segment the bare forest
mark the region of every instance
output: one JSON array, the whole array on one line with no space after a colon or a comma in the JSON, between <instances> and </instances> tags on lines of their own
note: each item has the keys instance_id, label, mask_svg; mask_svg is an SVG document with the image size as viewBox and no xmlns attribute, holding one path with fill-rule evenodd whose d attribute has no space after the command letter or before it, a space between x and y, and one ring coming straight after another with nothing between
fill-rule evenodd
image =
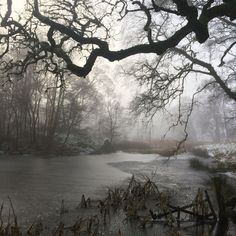
<instances>
[{"instance_id":1,"label":"bare forest","mask_svg":"<svg viewBox=\"0 0 236 236\"><path fill-rule=\"evenodd\" d=\"M142 229L157 222L165 222L170 228L169 235L227 235L235 235L236 229L235 225L236 133L236 0L16 0L0 0L0 164L0 178L13 181L0 182L3 192L0 202L9 191L14 197L18 189L21 197L29 192L21 188L15 188L14 179L18 173L23 182L31 176L47 176L45 180L34 179L27 186L34 189L42 189L42 199L38 198L37 190L33 190L30 199L36 198L39 202L31 202L45 210L50 199L57 198L50 205L62 199L60 214L67 212L63 198L67 199L70 204L75 201L74 196L79 193L82 197L79 208L89 208L97 204L86 199L84 194L94 194L91 189L101 190L105 185L109 186L131 178L128 188L110 189L104 201L98 203L99 210L95 212L104 220L101 228L101 218L87 218L70 227L60 224L53 235L66 235L67 230L77 235L86 231L84 235L138 235L129 229L114 228L112 222L106 229L105 222L111 210L123 212L121 218L138 220ZM191 223L209 224L208 231L191 231L187 233L181 227L182 222L186 223L186 216ZM18 228L15 220L15 233L9 234L8 228L4 226L3 205L0 209L0 236L17 236ZM180 195L172 203L167 189ZM25 203L17 194L16 202L27 212ZM168 235L164 232L150 231L149 235ZM60 186L53 181L56 176L62 181ZM10 207L15 218L14 207L9 197ZM145 180L136 179L135 175L141 175ZM194 200L189 204L185 203L193 196ZM153 211L155 205L159 205L159 210ZM35 234L28 230L28 235L42 235ZM83 225L87 225L85 231L81 230ZM177 230L172 227L176 223ZM181 219L183 213L185 218Z\"/></svg>"}]
</instances>

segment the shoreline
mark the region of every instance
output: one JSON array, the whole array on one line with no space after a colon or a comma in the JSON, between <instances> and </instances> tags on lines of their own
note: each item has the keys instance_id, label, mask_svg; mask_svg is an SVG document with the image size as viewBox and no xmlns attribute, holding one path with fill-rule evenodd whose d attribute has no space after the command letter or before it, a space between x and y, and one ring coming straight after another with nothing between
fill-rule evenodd
<instances>
[{"instance_id":1,"label":"shoreline","mask_svg":"<svg viewBox=\"0 0 236 236\"><path fill-rule=\"evenodd\" d=\"M197 190L199 186L203 186L200 182L204 183L203 178L203 173L198 171L194 171L191 169L188 170L188 160L192 155L186 153L185 155L177 156L177 160L175 157L170 159L165 157L157 157L153 160L146 161L117 161L113 162L109 160L109 155L104 155L106 164L125 173L128 173L130 177L134 173L140 173L139 177L146 177L148 172L151 176L152 169L154 172L157 167L157 175L154 180L154 181L160 189L171 189L173 195L180 197L182 200L176 201L180 204L188 202L193 199L193 195L196 194ZM64 201L65 210L69 210L69 216L66 212L62 217L71 219L73 216L75 220L78 212L75 208L76 206L72 207L68 207L67 202L68 201ZM57 218L57 222L61 221L61 216L57 215L55 219L55 215L59 213L60 209L56 209L58 210L45 221L50 223L48 224L52 227L58 224L54 222ZM103 191L105 191L105 188L117 189L126 187L128 182L127 181L129 177L123 179L117 186L113 184L105 187ZM193 192L191 185L186 187L186 180L190 181L192 185L196 185ZM179 173L176 177L172 175L179 169ZM183 180L179 177L184 173ZM129 159L132 159L132 156L137 157L134 153ZM187 172L182 168L187 168L188 172ZM97 202L102 198L98 198L95 202ZM78 200L77 207L78 205L80 196L78 196ZM118 153L118 156L124 154L122 153ZM193 193L190 195L186 194L189 192ZM158 174L158 170L161 170L160 174ZM169 162L165 162L165 160L170 160ZM118 228L117 231L115 235L117 236ZM155 156L153 154L153 159ZM94 156L94 161L96 158ZM194 180L196 182L191 182ZM140 153L140 157L142 156ZM190 179L190 175L192 179ZM84 196L87 198L88 196Z\"/></svg>"}]
</instances>

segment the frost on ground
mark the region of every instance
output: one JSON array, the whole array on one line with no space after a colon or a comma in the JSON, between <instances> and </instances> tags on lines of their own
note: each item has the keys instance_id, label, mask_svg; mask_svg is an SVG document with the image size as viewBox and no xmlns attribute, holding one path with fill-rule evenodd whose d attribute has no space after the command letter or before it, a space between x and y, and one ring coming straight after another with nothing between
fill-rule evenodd
<instances>
[{"instance_id":1,"label":"frost on ground","mask_svg":"<svg viewBox=\"0 0 236 236\"><path fill-rule=\"evenodd\" d=\"M205 156L211 157L216 159L221 162L236 162L236 143L232 143L226 143L208 144L203 145L195 147L195 152L197 152Z\"/></svg>"}]
</instances>

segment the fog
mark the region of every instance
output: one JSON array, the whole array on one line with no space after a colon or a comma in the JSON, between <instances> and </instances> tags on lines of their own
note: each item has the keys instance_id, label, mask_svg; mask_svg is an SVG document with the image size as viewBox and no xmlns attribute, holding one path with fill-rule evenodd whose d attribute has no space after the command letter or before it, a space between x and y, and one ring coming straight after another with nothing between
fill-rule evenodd
<instances>
[{"instance_id":1,"label":"fog","mask_svg":"<svg viewBox=\"0 0 236 236\"><path fill-rule=\"evenodd\" d=\"M0 190L0 204L0 236L37 235L134 235L196 235L225 235L235 231L236 141L236 24L235 1L176 0L170 1L148 0L137 1L127 0L0 0Z\"/></svg>"},{"instance_id":2,"label":"fog","mask_svg":"<svg viewBox=\"0 0 236 236\"><path fill-rule=\"evenodd\" d=\"M223 142L235 139L235 109L235 102L228 99L224 92L213 85L199 92L211 79L201 60L214 66L220 76L228 78L233 75L226 67L216 68L219 63L218 52L224 53L225 46L222 44L220 48L215 48L213 35L204 46L194 42L191 50L197 52L197 58L202 62L196 63L195 68L191 68L187 60L191 61L184 51L172 52L171 50L162 56L156 56L152 54L133 56L118 62L112 63L105 59L99 58L90 74L85 80L69 74L65 76L65 88L60 87L64 82L59 79L55 79L50 75L43 77L35 73L36 67L31 66L23 79L5 87L1 92L6 104L2 104L3 117L2 134L8 133L1 143L11 150L13 140L17 139L15 146L21 145L25 146L29 139L36 139L37 135L42 137L42 133L49 135L48 129L51 129L50 139L55 135L56 142L62 142L63 149L70 140L80 140L98 145L102 144L106 138L118 143L127 139L150 143L157 140L165 139L180 142L185 139L189 142ZM111 21L108 17L104 17L104 24L110 25L116 23L110 29L111 37L109 41L112 51L121 48L126 48L147 40L143 31L143 25L145 24L144 13L136 11L132 16L128 14L120 21ZM165 24L169 21L157 17L152 20L157 27L161 21L163 25L158 34L153 30L156 37L162 39L169 36L164 34ZM13 2L13 14L24 14L24 1ZM233 48L230 55L225 55L230 64L234 58ZM173 16L174 27L181 24L181 20ZM231 89L235 89L235 80L230 83ZM169 84L164 81L166 77L171 78ZM43 35L44 28L40 28L40 35ZM10 100L15 109L9 108ZM136 21L141 22L133 28ZM187 38L183 43L189 44ZM77 90L81 86L81 93ZM80 106L81 112L77 112ZM137 32L141 35L136 37Z\"/></svg>"}]
</instances>

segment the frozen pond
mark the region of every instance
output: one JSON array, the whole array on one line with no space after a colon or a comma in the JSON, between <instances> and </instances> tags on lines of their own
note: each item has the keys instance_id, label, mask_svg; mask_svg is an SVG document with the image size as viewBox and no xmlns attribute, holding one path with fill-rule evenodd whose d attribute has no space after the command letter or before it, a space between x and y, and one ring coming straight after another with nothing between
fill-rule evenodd
<instances>
[{"instance_id":1,"label":"frozen pond","mask_svg":"<svg viewBox=\"0 0 236 236\"><path fill-rule=\"evenodd\" d=\"M14 205L17 216L23 222L30 218L34 219L39 216L46 217L54 215L61 206L61 200L64 200L67 207L71 208L75 208L80 201L82 193L95 199L104 197L105 189L110 186L122 184L132 174L147 175L150 177L155 171L155 180L159 186L169 188L177 192L178 195L183 196L185 201L191 200L193 195L199 187L204 187L209 177L205 172L192 170L189 166L188 159L195 156L186 154L170 159L167 163L166 158L153 154L129 154L120 152L114 154L48 158L32 157L31 156L25 157L1 157L0 162L0 201L7 201L7 196L10 196Z\"/></svg>"},{"instance_id":2,"label":"frozen pond","mask_svg":"<svg viewBox=\"0 0 236 236\"><path fill-rule=\"evenodd\" d=\"M115 153L117 154L101 155L78 156L68 157L42 158L36 157L1 157L0 162L0 202L7 202L7 197L11 197L17 216L23 221L29 218L34 218L40 215L44 217L55 213L56 209L60 208L62 198L69 207L76 207L80 200L82 194L95 198L102 198L104 191L108 186L119 184L131 175L107 164L111 162L137 161L148 162L155 159L157 155L143 155L135 154Z\"/></svg>"}]
</instances>

